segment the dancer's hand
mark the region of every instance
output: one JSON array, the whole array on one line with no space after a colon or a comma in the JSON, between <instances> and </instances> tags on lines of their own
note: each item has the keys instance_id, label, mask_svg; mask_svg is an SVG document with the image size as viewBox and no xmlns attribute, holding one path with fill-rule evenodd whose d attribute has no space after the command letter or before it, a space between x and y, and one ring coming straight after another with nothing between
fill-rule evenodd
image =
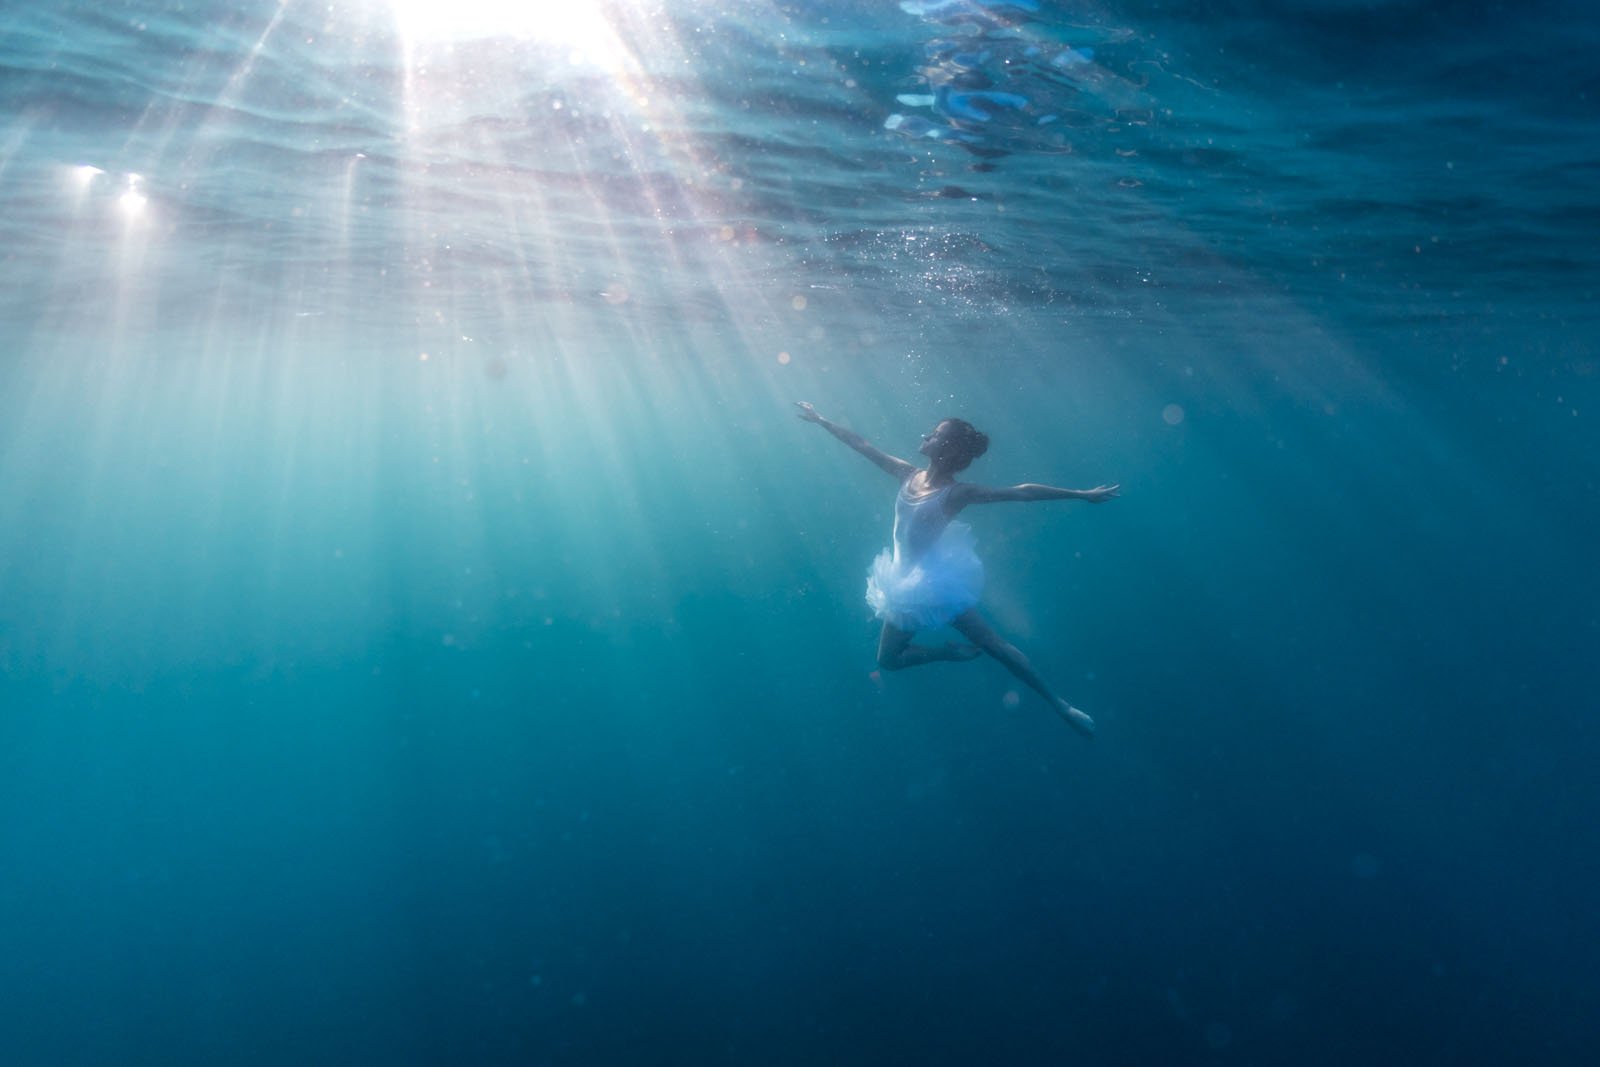
<instances>
[{"instance_id":1,"label":"dancer's hand","mask_svg":"<svg viewBox=\"0 0 1600 1067\"><path fill-rule=\"evenodd\" d=\"M805 421L815 423L821 423L823 420L810 403L801 401L803 402L795 402L795 406L800 409L796 416Z\"/></svg>"},{"instance_id":2,"label":"dancer's hand","mask_svg":"<svg viewBox=\"0 0 1600 1067\"><path fill-rule=\"evenodd\" d=\"M1120 485L1112 484L1079 491L1078 498L1090 503L1101 503L1119 496L1120 492Z\"/></svg>"}]
</instances>

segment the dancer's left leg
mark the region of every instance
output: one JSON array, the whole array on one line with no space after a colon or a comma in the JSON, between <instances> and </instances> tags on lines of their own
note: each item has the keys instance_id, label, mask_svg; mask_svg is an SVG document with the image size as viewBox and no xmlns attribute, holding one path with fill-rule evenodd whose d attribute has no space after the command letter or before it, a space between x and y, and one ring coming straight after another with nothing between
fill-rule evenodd
<instances>
[{"instance_id":1,"label":"dancer's left leg","mask_svg":"<svg viewBox=\"0 0 1600 1067\"><path fill-rule=\"evenodd\" d=\"M950 624L975 645L1002 663L1012 674L1046 699L1057 712L1073 727L1088 736L1094 736L1095 725L1091 717L1054 693L1033 668L1025 655L999 635L987 621L974 609L969 609Z\"/></svg>"}]
</instances>

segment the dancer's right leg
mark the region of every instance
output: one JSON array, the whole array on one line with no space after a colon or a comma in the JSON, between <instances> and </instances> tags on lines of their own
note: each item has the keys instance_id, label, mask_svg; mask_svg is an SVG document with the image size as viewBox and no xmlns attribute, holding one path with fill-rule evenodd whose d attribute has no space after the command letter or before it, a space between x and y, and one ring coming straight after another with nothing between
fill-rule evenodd
<instances>
[{"instance_id":1,"label":"dancer's right leg","mask_svg":"<svg viewBox=\"0 0 1600 1067\"><path fill-rule=\"evenodd\" d=\"M919 645L912 643L915 631L903 630L886 622L883 626L878 649L877 661L880 668L893 671L937 661L961 661L973 659L982 654L978 647L951 642L941 646Z\"/></svg>"}]
</instances>

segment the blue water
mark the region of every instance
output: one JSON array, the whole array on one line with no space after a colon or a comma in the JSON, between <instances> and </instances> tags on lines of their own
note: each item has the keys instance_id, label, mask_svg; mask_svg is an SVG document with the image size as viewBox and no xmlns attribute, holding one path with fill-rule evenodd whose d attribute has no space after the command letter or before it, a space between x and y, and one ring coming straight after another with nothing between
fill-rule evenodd
<instances>
[{"instance_id":1,"label":"blue water","mask_svg":"<svg viewBox=\"0 0 1600 1067\"><path fill-rule=\"evenodd\" d=\"M1600 315L1599 20L1579 3L767 3L536 4L514 23L472 4L128 2L0 5L0 1044L5 1064L753 1064L1592 1063L1600 1052L1594 699L1600 680ZM937 418L963 415L994 439L972 480L1124 486L1111 504L1005 504L969 512L989 574L984 611L1101 730L1086 742L992 661L877 672L864 569L888 538L893 482L792 412L799 399L905 457Z\"/></svg>"}]
</instances>

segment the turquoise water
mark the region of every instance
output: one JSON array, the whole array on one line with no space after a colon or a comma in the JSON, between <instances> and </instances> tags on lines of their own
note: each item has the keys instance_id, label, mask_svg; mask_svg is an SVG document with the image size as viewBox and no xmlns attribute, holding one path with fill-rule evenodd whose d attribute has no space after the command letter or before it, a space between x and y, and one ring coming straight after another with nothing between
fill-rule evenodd
<instances>
[{"instance_id":1,"label":"turquoise water","mask_svg":"<svg viewBox=\"0 0 1600 1067\"><path fill-rule=\"evenodd\" d=\"M1300 4L669 3L538 6L516 20L483 6L479 4L4 4L0 32L0 989L7 1063L1590 1063L1595 1047L1594 701L1600 584L1591 554L1599 518L1595 17L1579 4ZM792 413L799 399L904 457L939 417L966 416L994 438L972 480L1125 487L1113 503L1001 505L969 513L988 572L985 612L1101 730L1086 743L991 661L878 673L864 570L888 538L893 482Z\"/></svg>"}]
</instances>

